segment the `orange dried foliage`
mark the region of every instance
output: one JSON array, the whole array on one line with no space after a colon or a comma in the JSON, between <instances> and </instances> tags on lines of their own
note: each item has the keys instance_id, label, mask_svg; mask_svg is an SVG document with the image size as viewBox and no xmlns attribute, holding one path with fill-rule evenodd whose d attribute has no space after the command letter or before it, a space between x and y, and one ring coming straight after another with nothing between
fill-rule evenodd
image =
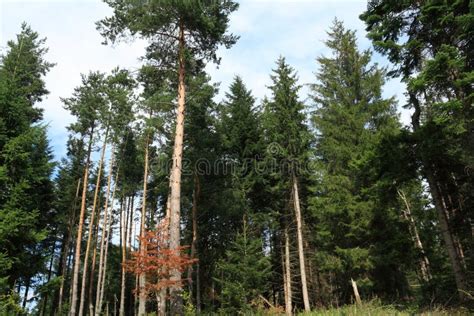
<instances>
[{"instance_id":1,"label":"orange dried foliage","mask_svg":"<svg viewBox=\"0 0 474 316\"><path fill-rule=\"evenodd\" d=\"M139 237L140 244L145 246L143 255L140 250L132 252L132 259L125 262L125 269L137 275L144 273L146 274L146 289L148 294L172 287L182 287L184 282L188 279L182 279L178 281L171 280L171 272L175 270L183 272L191 265L197 262L197 259L192 259L183 251L189 248L188 246L183 246L173 249L169 249L169 230L167 221L163 221L153 230L147 230L143 237Z\"/></svg>"}]
</instances>

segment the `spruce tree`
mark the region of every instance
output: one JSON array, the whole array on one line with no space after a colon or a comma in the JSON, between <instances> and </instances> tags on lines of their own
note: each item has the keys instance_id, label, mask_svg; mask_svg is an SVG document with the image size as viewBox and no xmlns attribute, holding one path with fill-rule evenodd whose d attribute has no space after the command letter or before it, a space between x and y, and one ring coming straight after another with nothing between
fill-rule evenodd
<instances>
[{"instance_id":1,"label":"spruce tree","mask_svg":"<svg viewBox=\"0 0 474 316\"><path fill-rule=\"evenodd\" d=\"M276 62L277 67L271 76L272 84L269 88L271 92L271 98L264 102L263 121L264 135L267 147L265 161L267 165L265 172L268 176L269 190L267 194L271 194L273 201L270 207L271 211L276 212L281 229L284 244L289 244L289 237L287 233L293 217L296 223L296 235L301 292L305 311L310 309L306 275L306 263L303 245L303 218L301 210L305 198L301 198L303 190L301 183L302 178L306 172L307 162L311 137L305 121L304 104L299 100L298 93L301 87L297 83L297 77L293 68L287 64L284 58L280 57ZM287 313L291 313L291 289L286 285L286 295L287 299L286 308ZM285 284L291 284L291 273L285 273L286 280ZM287 251L284 259L287 263L290 259ZM286 263L286 271L290 272L290 267Z\"/></svg>"},{"instance_id":2,"label":"spruce tree","mask_svg":"<svg viewBox=\"0 0 474 316\"><path fill-rule=\"evenodd\" d=\"M369 1L367 10L361 16L377 51L387 56L394 66L392 75L398 77L407 84L408 108L413 109L411 126L413 131L409 140L421 166L420 172L427 182L438 216L439 229L444 241L451 264L460 299L466 299L472 278L468 272L472 269L474 261L472 221L473 181L472 171L474 152L473 132L474 120L472 105L474 96L473 91L473 56L472 3L466 0L451 2L430 1L426 2L405 2L397 4L387 1Z\"/></svg>"},{"instance_id":3,"label":"spruce tree","mask_svg":"<svg viewBox=\"0 0 474 316\"><path fill-rule=\"evenodd\" d=\"M271 266L269 257L264 254L261 237L255 234L249 226L249 223L244 218L242 231L236 235L235 239L230 245L229 249L225 252L225 256L217 264L217 275L216 279L221 289L220 299L221 303L220 313L228 314L236 314L252 312L255 308L256 303L267 290L267 283L271 273Z\"/></svg>"},{"instance_id":4,"label":"spruce tree","mask_svg":"<svg viewBox=\"0 0 474 316\"><path fill-rule=\"evenodd\" d=\"M53 65L43 59L48 49L44 46L45 40L24 23L15 41L8 41L6 54L1 56L0 61L0 255L2 262L0 273L0 294L2 298L13 291L15 283L18 287L24 286L23 308L25 306L29 291L33 286L33 278L42 270L51 245L51 239L48 232L53 224L55 213L53 209L53 186L50 178L53 170L52 157L46 134L46 128L40 124L43 111L35 106L49 93L45 87L44 77ZM9 313L13 311L6 310L1 312Z\"/></svg>"},{"instance_id":5,"label":"spruce tree","mask_svg":"<svg viewBox=\"0 0 474 316\"><path fill-rule=\"evenodd\" d=\"M384 171L372 162L377 157L379 144L384 138L397 134L399 126L396 113L395 102L393 98L386 99L382 97L382 89L385 79L385 71L371 62L371 54L370 50L360 51L357 46L355 32L345 28L341 22L336 20L328 33L327 47L331 50L331 55L317 58L319 69L316 74L317 82L312 88L316 110L312 118L317 134L317 145L315 155L319 166L311 206L315 222L315 242L318 246L317 265L321 271L328 274L330 287L336 291L329 295L347 302L352 295L351 278L362 287L362 294L368 293L376 287L381 292L377 294L383 296L385 292L404 291L403 276L399 276L397 262L404 262L401 257L383 257L383 249L389 249L399 236L398 209L391 207L389 201L381 202L378 192L383 190L383 184L378 177ZM388 284L382 287L377 282L385 280L399 280L402 284ZM408 239L401 236L400 246Z\"/></svg>"},{"instance_id":6,"label":"spruce tree","mask_svg":"<svg viewBox=\"0 0 474 316\"><path fill-rule=\"evenodd\" d=\"M255 99L252 95L251 91L247 89L242 79L238 76L236 76L230 86L224 101L220 106L220 113L219 130L222 140L222 159L229 162L232 166L232 172L231 176L230 187L234 190L236 198L234 205L244 210L254 212L263 212L265 205L264 187L261 175L258 174L256 168L263 155L263 144L261 122L260 123L261 114L255 104Z\"/></svg>"}]
</instances>

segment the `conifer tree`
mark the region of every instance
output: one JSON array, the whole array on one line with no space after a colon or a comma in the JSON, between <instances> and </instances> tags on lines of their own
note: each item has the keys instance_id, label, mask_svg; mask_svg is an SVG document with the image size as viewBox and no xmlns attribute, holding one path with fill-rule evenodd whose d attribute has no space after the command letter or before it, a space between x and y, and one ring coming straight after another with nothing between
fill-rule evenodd
<instances>
[{"instance_id":1,"label":"conifer tree","mask_svg":"<svg viewBox=\"0 0 474 316\"><path fill-rule=\"evenodd\" d=\"M23 24L16 40L8 41L6 54L1 56L0 62L0 259L2 263L0 270L0 295L3 299L13 292L15 283L18 287L24 286L23 308L25 306L30 290L33 286L33 277L43 269L45 256L50 252L52 239L48 238L48 233L55 220L53 206L53 186L50 178L53 170L52 157L46 134L46 128L40 125L43 111L35 106L49 93L45 87L44 77L53 65L44 59L47 49L44 45L45 41L27 25ZM0 302L0 310L8 314L12 310L3 310L3 302Z\"/></svg>"},{"instance_id":2,"label":"conifer tree","mask_svg":"<svg viewBox=\"0 0 474 316\"><path fill-rule=\"evenodd\" d=\"M181 177L183 146L186 90L185 86L186 62L186 56L190 55L197 59L200 64L208 60L217 61L216 50L220 44L229 47L236 42L236 36L226 34L228 23L228 15L236 9L238 5L232 1L205 3L197 3L185 1L154 1L144 4L138 4L132 1L106 1L114 10L114 16L102 20L98 25L101 32L107 39L113 42L123 34L139 35L144 38L152 39L148 51L168 71L176 69L178 77L178 103L176 115L173 157L173 164L170 175L170 201L169 205L170 223L170 247L178 248L180 244L180 214L181 192ZM173 298L173 309L181 310L180 288L173 288L171 294ZM177 270L173 277L178 285L181 275Z\"/></svg>"},{"instance_id":3,"label":"conifer tree","mask_svg":"<svg viewBox=\"0 0 474 316\"><path fill-rule=\"evenodd\" d=\"M267 284L271 271L271 265L269 259L263 252L263 247L261 237L256 235L249 226L250 224L244 218L242 232L238 233L223 257L217 264L218 277L216 278L221 288L220 299L222 303L220 311L226 314L233 314L251 312L255 306L251 306L267 291Z\"/></svg>"},{"instance_id":4,"label":"conifer tree","mask_svg":"<svg viewBox=\"0 0 474 316\"><path fill-rule=\"evenodd\" d=\"M105 275L107 268L107 258L105 254L108 248L108 241L110 237L108 233L111 225L109 218L109 205L114 203L113 199L117 186L117 178L121 168L116 168L115 184L113 189L112 198L109 203L109 194L111 190L111 182L113 175L114 165L114 161L123 159L123 155L117 156L115 148L119 145L120 140L124 137L128 127L134 119L134 106L135 101L134 90L136 83L127 70L115 68L105 81L105 91L110 108L108 121L110 126L110 142L112 146L108 178L107 190L104 207L102 235L100 245L100 253L95 305L95 313L99 314L102 308L102 299L104 295ZM92 298L90 298L91 303L92 305ZM91 280L94 278L92 274Z\"/></svg>"},{"instance_id":5,"label":"conifer tree","mask_svg":"<svg viewBox=\"0 0 474 316\"><path fill-rule=\"evenodd\" d=\"M348 300L351 296L350 279L354 280L364 287L363 292L372 284L377 282L372 275L373 271L384 271L384 279L400 267L395 265L394 258L379 258L378 249L389 249L392 240L396 240L396 227L400 226L398 209L395 214L389 203L381 205L377 192L382 188L382 182L377 182L377 175L381 173L372 162L377 152L377 146L384 137L396 134L399 128L393 98L387 99L382 98L382 89L385 79L385 71L371 63L371 51L359 51L356 42L355 32L345 29L342 23L336 20L328 33L327 47L331 49L331 55L317 58L320 68L316 75L319 82L313 85L313 96L317 109L313 117L313 121L318 134L317 139L316 158L321 167L311 208L316 222L316 243L318 247L318 266L320 270L335 275L332 286L338 292L332 294L343 300ZM403 290L403 286L391 284L380 290L379 296L385 291ZM404 280L398 276L392 279Z\"/></svg>"},{"instance_id":6,"label":"conifer tree","mask_svg":"<svg viewBox=\"0 0 474 316\"><path fill-rule=\"evenodd\" d=\"M299 262L299 272L301 279L301 291L305 312L310 310L305 264L305 256L303 246L303 220L301 210L301 201L299 197L301 194L300 179L306 170L305 166L307 162L310 138L309 130L305 123L304 104L298 99L298 92L301 87L297 83L297 78L294 69L287 64L284 58L280 57L277 61L277 67L271 76L272 84L269 88L271 92L271 99L265 101L263 117L264 121L265 136L267 143L267 155L266 160L271 163L268 173L272 179L273 185L272 191L276 194L275 198L280 202L272 206L274 211L280 212L280 219L283 231L287 232L291 216L293 210L296 224L297 245ZM287 273L287 284L292 277ZM290 309L290 304L287 304L287 314ZM285 241L289 238L285 232ZM288 262L289 257L283 261Z\"/></svg>"},{"instance_id":7,"label":"conifer tree","mask_svg":"<svg viewBox=\"0 0 474 316\"><path fill-rule=\"evenodd\" d=\"M98 132L100 120L99 111L104 109L106 105L106 101L104 97L103 85L104 75L96 72L97 73L90 73L88 76L82 75L82 85L75 89L72 97L63 99L64 106L68 110L77 118L75 123L71 124L69 128L72 132L78 134L80 138L87 138L87 148L85 157L86 161L84 165L83 179L80 214L79 214L76 238L76 244L74 266L72 277L71 290L70 315L76 315L77 303L79 296L78 290L79 272L81 259L82 237L84 226L84 222L86 215L86 201L89 183L89 172L91 165L91 161L92 147L94 143L94 138ZM85 289L85 283L83 282L82 288ZM85 261L89 260L86 255ZM86 294L82 292L81 296ZM90 225L94 225L91 221Z\"/></svg>"},{"instance_id":8,"label":"conifer tree","mask_svg":"<svg viewBox=\"0 0 474 316\"><path fill-rule=\"evenodd\" d=\"M376 50L387 56L394 66L392 75L398 77L407 84L408 102L407 107L413 110L411 126L413 130L410 139L421 167L421 173L427 182L438 216L439 229L444 241L460 298L466 299L471 279L467 272L472 269L474 261L473 241L474 237L472 227L473 219L472 212L468 211L473 207L472 171L474 152L473 132L474 118L472 109L473 97L473 58L472 3L468 1L442 2L432 1L395 4L388 1L369 1L367 11L360 16L367 26L367 30Z\"/></svg>"},{"instance_id":9,"label":"conifer tree","mask_svg":"<svg viewBox=\"0 0 474 316\"><path fill-rule=\"evenodd\" d=\"M67 145L67 156L61 161L55 183L56 194L55 207L59 214L58 223L58 231L62 234L60 252L58 259L56 276L61 278L59 287L56 291L52 305L52 312L62 311L63 302L68 290L68 268L67 261L69 256L70 250L73 245L73 238L80 201L80 197L85 159L85 146L82 139L76 139L70 136Z\"/></svg>"},{"instance_id":10,"label":"conifer tree","mask_svg":"<svg viewBox=\"0 0 474 316\"><path fill-rule=\"evenodd\" d=\"M220 108L219 132L222 139L222 150L223 158L229 161L232 166L232 188L239 199L234 202L235 206L248 211L257 212L262 212L265 207L265 199L262 180L261 176L257 174L256 167L263 154L263 144L261 123L260 122L261 114L255 104L255 99L245 85L241 77L236 76L230 86L225 99Z\"/></svg>"}]
</instances>

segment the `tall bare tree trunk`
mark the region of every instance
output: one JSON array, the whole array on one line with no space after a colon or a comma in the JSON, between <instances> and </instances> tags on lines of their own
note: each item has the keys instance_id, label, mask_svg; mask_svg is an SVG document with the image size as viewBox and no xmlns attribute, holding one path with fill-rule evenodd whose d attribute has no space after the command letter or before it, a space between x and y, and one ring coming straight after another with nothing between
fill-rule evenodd
<instances>
[{"instance_id":1,"label":"tall bare tree trunk","mask_svg":"<svg viewBox=\"0 0 474 316\"><path fill-rule=\"evenodd\" d=\"M120 299L119 316L125 316L125 302L126 278L125 263L126 259L127 239L127 234L128 230L127 226L128 220L129 208L125 200L122 206L121 227L121 238L122 254L121 277L121 290ZM130 205L131 198L129 198L128 202Z\"/></svg>"},{"instance_id":2,"label":"tall bare tree trunk","mask_svg":"<svg viewBox=\"0 0 474 316\"><path fill-rule=\"evenodd\" d=\"M108 219L108 211L109 197L112 177L114 162L114 147L112 147L107 183L106 196L105 195L104 209L102 223L102 233L100 245L99 258L99 267L97 283L96 291L95 310L95 314L97 315L101 312L100 297L100 290L102 287L101 281L102 281L103 268L104 256L104 251L105 241L108 236L108 234L106 238L107 223ZM91 303L93 298L90 298ZM115 187L114 192L115 194Z\"/></svg>"},{"instance_id":3,"label":"tall bare tree trunk","mask_svg":"<svg viewBox=\"0 0 474 316\"><path fill-rule=\"evenodd\" d=\"M284 241L285 245L284 260L284 281L285 297L285 310L287 315L292 315L292 298L291 277L290 254L290 249L289 240L288 229L289 228L285 227L284 232Z\"/></svg>"},{"instance_id":4,"label":"tall bare tree trunk","mask_svg":"<svg viewBox=\"0 0 474 316\"><path fill-rule=\"evenodd\" d=\"M95 228L92 243L93 250L91 268L91 272L89 278L88 298L89 304L89 315L93 315L94 313L94 307L92 299L93 295L94 283L94 277L96 264L97 252L97 246L99 231L99 226L97 222L93 224Z\"/></svg>"},{"instance_id":5,"label":"tall bare tree trunk","mask_svg":"<svg viewBox=\"0 0 474 316\"><path fill-rule=\"evenodd\" d=\"M68 226L67 235L65 241L64 249L60 263L60 271L62 277L60 283L59 293L58 296L57 305L53 307L53 314L55 314L55 311L60 311L61 313L63 300L64 292L64 288L65 280L67 275L66 270L67 272L67 260L69 252L69 245L71 241L72 231L73 231L76 215L76 205L79 195L81 183L81 178L79 178L77 185L76 192L72 208L72 215L68 222Z\"/></svg>"},{"instance_id":6,"label":"tall bare tree trunk","mask_svg":"<svg viewBox=\"0 0 474 316\"><path fill-rule=\"evenodd\" d=\"M185 48L184 27L181 21L179 26L178 61L178 106L176 116L176 127L172 160L173 162L170 177L170 201L169 205L170 223L170 249L177 249L180 245L180 205L182 161L184 130L185 106ZM171 314L182 314L181 284L180 286L181 274L178 269L171 270L171 281L176 284L170 287L171 307Z\"/></svg>"},{"instance_id":7,"label":"tall bare tree trunk","mask_svg":"<svg viewBox=\"0 0 474 316\"><path fill-rule=\"evenodd\" d=\"M448 211L445 207L441 193L433 174L430 168L425 168L428 182L438 216L441 232L446 246L453 270L458 293L461 300L465 300L468 289L467 280L461 260L458 254L458 250L449 225L448 218Z\"/></svg>"},{"instance_id":8,"label":"tall bare tree trunk","mask_svg":"<svg viewBox=\"0 0 474 316\"><path fill-rule=\"evenodd\" d=\"M198 229L197 220L197 212L198 202L200 195L200 183L198 175L195 172L194 177L194 190L193 194L192 217L192 238L190 258L193 259L198 258L196 247L198 234L197 227ZM199 276L200 275L196 274L196 299L195 297L196 311L199 313L201 309L200 295L200 291L198 287L200 284L199 280ZM193 269L192 265L189 265L187 273L188 274L189 290L189 294L192 300L193 296L193 285L192 281ZM197 266L196 273L200 272L199 271ZM198 266L199 262L195 265Z\"/></svg>"},{"instance_id":9,"label":"tall bare tree trunk","mask_svg":"<svg viewBox=\"0 0 474 316\"><path fill-rule=\"evenodd\" d=\"M158 302L158 314L159 316L166 315L166 306L167 288L163 287L160 291L157 298ZM169 229L170 211L170 197L171 193L169 191L166 207L165 219L164 219L168 224L168 225L166 229Z\"/></svg>"},{"instance_id":10,"label":"tall bare tree trunk","mask_svg":"<svg viewBox=\"0 0 474 316\"><path fill-rule=\"evenodd\" d=\"M302 226L301 212L299 196L298 184L296 176L293 175L293 195L295 215L297 226L297 235L298 251L300 271L304 308L306 312L310 312L309 295L308 297L307 283L305 263L304 249L303 245Z\"/></svg>"},{"instance_id":11,"label":"tall bare tree trunk","mask_svg":"<svg viewBox=\"0 0 474 316\"><path fill-rule=\"evenodd\" d=\"M87 281L88 264L93 232L94 225L95 221L95 215L98 197L100 186L102 167L106 151L109 127L106 128L105 136L102 148L101 156L99 162L98 169L97 178L92 207L88 233L89 233L87 241L85 255L84 259L82 280L80 301L79 308L79 316L83 315L85 300L86 295L85 294L86 281Z\"/></svg>"},{"instance_id":12,"label":"tall bare tree trunk","mask_svg":"<svg viewBox=\"0 0 474 316\"><path fill-rule=\"evenodd\" d=\"M409 226L409 230L416 247L421 255L420 262L420 270L421 276L423 281L426 282L430 281L432 277L430 270L430 263L428 257L427 257L417 229L416 223L412 215L411 210L410 204L403 190L397 190L398 195L402 200L405 205L405 210L403 213L404 218L408 222Z\"/></svg>"},{"instance_id":13,"label":"tall bare tree trunk","mask_svg":"<svg viewBox=\"0 0 474 316\"><path fill-rule=\"evenodd\" d=\"M51 279L52 271L53 267L54 257L56 245L56 240L53 241L53 242L51 254L48 271L46 282L45 284L49 283ZM49 294L47 291L45 294L44 292L44 297L41 304L40 311L40 316L44 316L48 301L49 295Z\"/></svg>"},{"instance_id":14,"label":"tall bare tree trunk","mask_svg":"<svg viewBox=\"0 0 474 316\"><path fill-rule=\"evenodd\" d=\"M135 212L134 205L134 195L132 195L131 199L129 219L128 228L128 248L131 249L133 245L132 240L135 236L134 233L133 225L134 227L134 210Z\"/></svg>"},{"instance_id":15,"label":"tall bare tree trunk","mask_svg":"<svg viewBox=\"0 0 474 316\"><path fill-rule=\"evenodd\" d=\"M144 243L142 239L145 235L146 208L147 190L148 173L149 147L149 141L148 136L145 142L145 151L144 176L142 204L142 208L140 226L140 255L143 259L146 254L146 248L145 250L146 243ZM146 315L146 301L147 297L146 288L146 274L143 272L139 274L139 300L138 315L141 316Z\"/></svg>"},{"instance_id":16,"label":"tall bare tree trunk","mask_svg":"<svg viewBox=\"0 0 474 316\"><path fill-rule=\"evenodd\" d=\"M112 226L112 222L110 219L110 222L107 227L107 237L105 245L105 254L103 271L101 284L99 302L99 313L96 315L100 315L101 309L103 303L103 299L105 291L105 284L107 269L108 256L109 242L110 244ZM114 305L115 307L115 302Z\"/></svg>"},{"instance_id":17,"label":"tall bare tree trunk","mask_svg":"<svg viewBox=\"0 0 474 316\"><path fill-rule=\"evenodd\" d=\"M420 152L423 165L423 170L425 174L437 213L441 231L451 263L459 296L461 300L465 300L468 288L466 275L465 274L461 260L458 254L458 250L448 221L449 211L444 203L442 193L435 175L435 168L431 163L424 152ZM409 92L409 100L414 108L414 112L412 115L412 122L413 130L416 131L420 128L420 119L422 112L419 101L414 93Z\"/></svg>"},{"instance_id":18,"label":"tall bare tree trunk","mask_svg":"<svg viewBox=\"0 0 474 316\"><path fill-rule=\"evenodd\" d=\"M88 181L89 176L90 160L94 132L93 134L93 128L90 133L90 136L87 153L87 159L84 172L83 186L81 204L81 208L77 232L76 240L76 244L73 274L71 294L71 301L69 315L74 316L76 315L76 311L78 296L78 283L80 266L81 244L85 213L86 205L86 201Z\"/></svg>"}]
</instances>

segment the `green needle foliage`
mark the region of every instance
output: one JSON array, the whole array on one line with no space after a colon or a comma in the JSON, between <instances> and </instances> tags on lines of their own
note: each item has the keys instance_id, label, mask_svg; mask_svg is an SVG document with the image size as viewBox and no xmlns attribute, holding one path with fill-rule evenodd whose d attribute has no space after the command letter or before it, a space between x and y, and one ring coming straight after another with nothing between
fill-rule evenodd
<instances>
[{"instance_id":1,"label":"green needle foliage","mask_svg":"<svg viewBox=\"0 0 474 316\"><path fill-rule=\"evenodd\" d=\"M295 69L281 56L276 63L262 101L248 88L252 79L236 74L221 99L218 85L206 72L206 63L219 63L219 49L230 48L239 38L230 31L232 14L240 6L233 0L105 0L112 13L95 24L107 44L138 38L147 42L138 70L114 68L108 72L90 71L81 76L80 85L60 100L75 120L67 128L66 154L55 167L40 104L48 93L44 78L53 65L45 60L45 40L25 24L0 57L0 315L77 315L77 311L85 308L84 314L116 315L247 314L324 314L403 314L424 313L468 314L472 308L474 277L474 93L474 3L469 0L444 1L438 0L414 1L370 0L361 16L377 56L369 47L359 48L357 34L336 20L328 30L324 56L317 56L308 97ZM157 245L153 239L146 242L148 250L166 254L168 248L179 247L193 259L194 265L168 273L145 272L138 277L122 268L144 249L137 237L144 231L153 231L166 218L170 229L160 231L168 242ZM383 93L388 78L401 80L405 98L398 100ZM396 106L404 106L412 116L409 126L402 126ZM145 293L150 284L165 284L165 290ZM376 64L385 57L391 64L387 69Z\"/></svg>"},{"instance_id":2,"label":"green needle foliage","mask_svg":"<svg viewBox=\"0 0 474 316\"><path fill-rule=\"evenodd\" d=\"M411 131L406 139L407 147L414 151L420 174L428 183L440 224L440 229L449 257L460 300L466 300L474 279L472 273L474 256L472 227L473 219L473 175L472 171L474 147L473 76L473 3L467 1L433 1L413 2L407 1L396 4L390 1L369 1L367 10L360 17L366 23L368 34L377 51L387 56L394 66L392 75L398 77L407 84L408 108L413 110Z\"/></svg>"},{"instance_id":3,"label":"green needle foliage","mask_svg":"<svg viewBox=\"0 0 474 316\"><path fill-rule=\"evenodd\" d=\"M332 54L317 59L320 68L316 74L317 82L312 88L316 110L312 118L317 135L317 144L315 155L320 168L315 181L314 194L311 200L311 208L315 223L315 244L319 245L319 250L316 254L317 265L324 271L331 274L327 291L335 291L340 300L347 301L352 297L351 278L357 281L364 294L370 293L375 287L379 287L378 293L404 291L403 279L397 277L399 265L403 263L402 255L397 258L387 256L393 240L398 237L407 240L397 229L398 210L391 208L387 201L385 205L380 205L378 192L383 184L379 182L378 176L380 172L372 161L378 156L378 145L384 137L396 134L399 127L393 98L387 99L382 98L382 89L385 79L385 71L371 62L371 51L360 51L357 46L355 32L345 29L341 22L336 21L328 33L329 39L325 42ZM398 280L399 284L388 282L382 286L376 282L383 280ZM333 292L328 297L335 297Z\"/></svg>"},{"instance_id":4,"label":"green needle foliage","mask_svg":"<svg viewBox=\"0 0 474 316\"><path fill-rule=\"evenodd\" d=\"M43 264L48 254L50 225L54 228L52 203L54 198L51 178L53 169L52 156L44 126L39 125L42 117L42 110L35 107L47 93L43 77L53 65L43 59L47 50L44 46L45 41L27 25L23 24L16 41L8 41L8 50L0 59L0 257L2 262L0 270L0 308L10 300L7 295L12 291L15 285L29 287L34 285L33 277L43 269ZM11 311L6 306L2 313Z\"/></svg>"},{"instance_id":5,"label":"green needle foliage","mask_svg":"<svg viewBox=\"0 0 474 316\"><path fill-rule=\"evenodd\" d=\"M252 311L255 307L256 302L260 299L259 296L264 294L267 290L266 285L271 274L271 267L269 257L264 254L262 244L261 238L254 236L245 219L243 226L242 233L238 233L235 239L230 245L229 249L225 253L225 257L220 260L217 264L217 275L216 280L221 288L220 300L221 304L219 311L226 314L245 314Z\"/></svg>"}]
</instances>

